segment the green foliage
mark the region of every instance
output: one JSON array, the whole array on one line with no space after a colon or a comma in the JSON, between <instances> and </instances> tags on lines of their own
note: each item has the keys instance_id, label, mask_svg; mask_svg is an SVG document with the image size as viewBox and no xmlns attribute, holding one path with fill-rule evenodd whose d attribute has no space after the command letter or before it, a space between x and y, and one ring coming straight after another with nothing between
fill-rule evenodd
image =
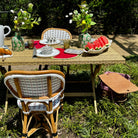
<instances>
[{"instance_id":1,"label":"green foliage","mask_svg":"<svg viewBox=\"0 0 138 138\"><path fill-rule=\"evenodd\" d=\"M21 8L15 17L14 15L14 27L15 31L21 31L23 29L32 29L34 26L34 24L39 25L39 23L41 20L41 18L40 17L36 17L39 15L35 15L32 11L33 11L33 5L34 4L30 3L29 2L27 11L23 11ZM13 10L11 10L12 13L17 13Z\"/></svg>"},{"instance_id":2,"label":"green foliage","mask_svg":"<svg viewBox=\"0 0 138 138\"><path fill-rule=\"evenodd\" d=\"M138 92L128 94L128 100L123 103L113 103L110 99L106 98L101 98L97 93L97 98L98 114L95 114L94 106L92 97L84 98L85 97L79 98L71 98L65 97L64 100L63 111L59 113L59 117L58 130L62 130L65 136L68 134L72 134L76 137L81 138L116 138L120 137L125 138L136 138L138 135L138 98ZM0 137L6 137L10 136L14 138L15 137L21 137L21 129L22 127L18 112L18 108L11 104L8 109L8 114L2 117L0 121ZM131 75L131 81L137 85L138 85L138 74L137 70L138 66L137 56L130 56L126 58L126 64L104 65L99 74L101 74L107 71L111 71L123 73ZM90 73L90 65L72 65L70 69L71 71L70 79L76 80L88 80ZM2 105L0 109L4 109L4 105ZM6 131L6 124L9 127ZM51 68L55 68L52 65ZM0 116L3 114L0 112ZM59 137L62 137L62 133ZM97 78L97 83L99 81Z\"/></svg>"},{"instance_id":3,"label":"green foliage","mask_svg":"<svg viewBox=\"0 0 138 138\"><path fill-rule=\"evenodd\" d=\"M117 0L113 1L103 0L92 0L94 1L87 0L87 3L89 3L89 10L93 15L92 19L97 23L91 28L89 28L89 32L92 34L133 34L137 34L138 32L137 20L138 16L137 13L137 9L138 5L137 0L121 0L123 1ZM79 11L78 3L79 4L81 4L81 1L77 0L70 1L70 0L63 1L59 0L42 1L38 0L23 0L15 1L3 0L1 1L0 2L0 7L1 11L9 11L12 9L16 9L14 10L19 11L19 9L24 9L27 5L27 4L31 2L34 3L34 8L33 12L39 14L39 15L42 19L42 20L39 26L35 26L30 32L32 32L38 35L40 35L45 28L52 27L66 28L66 29L70 30L70 32L74 34L78 34L78 29L76 29L76 24L68 24L68 19L64 16L75 9ZM12 22L12 14L3 13L1 15L0 13L1 18L0 19L0 23L4 25L9 25L12 29L14 25Z\"/></svg>"},{"instance_id":4,"label":"green foliage","mask_svg":"<svg viewBox=\"0 0 138 138\"><path fill-rule=\"evenodd\" d=\"M137 27L137 16L135 15L137 4L136 0L132 0L130 1L126 0L120 1L121 0L110 1L104 0L104 5L103 3L104 8L104 12L108 13L104 18L104 27L105 31L104 32L108 30L108 32L112 33L113 32L115 34L119 33L123 34L128 33L136 33L138 28ZM134 27L131 27L132 26Z\"/></svg>"},{"instance_id":5,"label":"green foliage","mask_svg":"<svg viewBox=\"0 0 138 138\"><path fill-rule=\"evenodd\" d=\"M135 108L136 107L137 109L138 105L138 104L133 104L134 108L130 108L130 105L128 104L130 100L137 99L134 97L138 94L134 94L129 101L122 105L123 104L117 104L113 103L108 99L102 99L98 101L98 114L95 114L92 102L89 98L77 101L76 99L70 99L67 104L67 101L64 105L64 111L60 114L60 118L62 118L62 125L60 125L60 127L64 127L65 130L66 128L68 132L72 132L81 137L86 138L96 137L97 138L105 138L110 137L108 138L117 137L136 137L138 134L138 128L136 123L137 119L137 114ZM69 101L75 101L70 103Z\"/></svg>"},{"instance_id":6,"label":"green foliage","mask_svg":"<svg viewBox=\"0 0 138 138\"><path fill-rule=\"evenodd\" d=\"M86 1L82 1L80 5L79 4L80 11L76 10L73 11L73 13L70 13L68 14L72 16L72 20L69 21L72 21L69 23L72 23L73 20L74 21L76 22L76 28L80 28L80 29L82 33L88 32L88 29L92 27L91 26L95 25L96 23L92 20L93 14L91 13L89 13L89 3L88 5Z\"/></svg>"},{"instance_id":7,"label":"green foliage","mask_svg":"<svg viewBox=\"0 0 138 138\"><path fill-rule=\"evenodd\" d=\"M98 114L95 114L94 111L93 101L89 98L81 99L80 97L79 100L76 98L65 99L66 103L65 101L64 107L64 111L60 113L60 117L62 120L62 124L60 124L60 128L64 128L67 132L67 133L71 132L76 134L78 136L84 138L89 138L94 137L99 138L103 138L126 137L130 137L134 138L138 136L138 120L137 116L138 106L138 92L136 92L128 95L128 99L126 102L122 103L115 103L106 98L102 99L97 95L98 101ZM138 85L138 80L135 78L138 78L136 68L138 68L138 62L135 60L134 56L129 56L131 57L126 57L127 60L125 65L121 64L109 65L103 66L99 74L103 73L106 71L111 71L129 74L131 77L131 81L137 85ZM84 69L83 65L79 66L77 70L77 66L73 66L72 69L77 72L79 69L79 71L82 76L82 78L85 78L89 72L88 73L89 68L90 67L86 66L85 70L87 70L86 72L82 72L81 69L84 70ZM79 76L78 74L75 75Z\"/></svg>"}]
</instances>

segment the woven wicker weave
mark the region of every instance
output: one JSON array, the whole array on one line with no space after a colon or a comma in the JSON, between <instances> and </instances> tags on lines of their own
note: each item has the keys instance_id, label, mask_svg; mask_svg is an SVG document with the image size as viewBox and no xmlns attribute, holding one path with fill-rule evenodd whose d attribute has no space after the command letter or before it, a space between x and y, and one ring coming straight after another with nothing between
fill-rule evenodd
<instances>
[{"instance_id":1,"label":"woven wicker weave","mask_svg":"<svg viewBox=\"0 0 138 138\"><path fill-rule=\"evenodd\" d=\"M53 134L55 135L57 131L57 127L58 111L61 105L60 102L62 101L63 97L63 93L65 85L65 76L61 71L53 70L48 70L46 71L10 71L5 74L4 82L7 87L15 98L17 99L17 103L19 107L22 111L24 117L23 122L23 126L22 133L28 137L43 126L43 128L47 130L51 135ZM41 119L40 116L42 115L44 120L41 127L38 123L33 128L29 130L29 126L32 118L33 116L36 120L36 122ZM53 113L55 112L56 114L56 121L54 121ZM31 117L28 116L32 115L31 116Z\"/></svg>"},{"instance_id":2,"label":"woven wicker weave","mask_svg":"<svg viewBox=\"0 0 138 138\"><path fill-rule=\"evenodd\" d=\"M72 35L71 34L68 30L59 28L47 28L49 29L45 29L42 33L41 38L41 40L46 39L49 37L54 37L59 40L61 40L72 39Z\"/></svg>"}]
</instances>

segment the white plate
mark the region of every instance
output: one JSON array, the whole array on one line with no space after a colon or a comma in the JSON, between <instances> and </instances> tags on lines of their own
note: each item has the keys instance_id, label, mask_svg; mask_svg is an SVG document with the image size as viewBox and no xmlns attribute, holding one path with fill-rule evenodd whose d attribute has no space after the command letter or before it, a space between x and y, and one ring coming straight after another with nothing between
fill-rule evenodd
<instances>
[{"instance_id":1,"label":"white plate","mask_svg":"<svg viewBox=\"0 0 138 138\"><path fill-rule=\"evenodd\" d=\"M41 57L50 57L58 55L60 52L60 51L54 48L53 47L53 52L50 54L41 54L42 49L40 48L41 49L37 49L36 54L36 56Z\"/></svg>"},{"instance_id":2,"label":"white plate","mask_svg":"<svg viewBox=\"0 0 138 138\"><path fill-rule=\"evenodd\" d=\"M0 58L6 58L14 56L12 55L2 55L4 56L0 56Z\"/></svg>"},{"instance_id":3,"label":"white plate","mask_svg":"<svg viewBox=\"0 0 138 138\"><path fill-rule=\"evenodd\" d=\"M94 54L99 54L106 50L107 49L111 46L112 40L109 40L109 46L101 48L102 49L97 50L89 49L91 50L87 51L84 49L83 49L85 53ZM93 39L93 41L94 41L94 40Z\"/></svg>"},{"instance_id":4,"label":"white plate","mask_svg":"<svg viewBox=\"0 0 138 138\"><path fill-rule=\"evenodd\" d=\"M56 44L60 43L60 40L56 40L55 42L51 42L51 43L47 41L47 39L43 40L38 41L42 44L50 44L48 45Z\"/></svg>"}]
</instances>

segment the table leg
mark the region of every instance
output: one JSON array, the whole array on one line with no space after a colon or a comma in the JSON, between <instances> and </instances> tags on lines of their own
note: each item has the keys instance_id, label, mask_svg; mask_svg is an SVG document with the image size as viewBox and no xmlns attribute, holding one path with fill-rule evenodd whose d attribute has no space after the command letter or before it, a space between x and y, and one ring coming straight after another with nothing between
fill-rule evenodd
<instances>
[{"instance_id":1,"label":"table leg","mask_svg":"<svg viewBox=\"0 0 138 138\"><path fill-rule=\"evenodd\" d=\"M91 74L92 88L94 100L94 105L96 115L98 113L97 108L96 96L95 91L95 79L98 72L100 71L101 65L96 65L94 69L94 67L91 63L90 68L91 66Z\"/></svg>"},{"instance_id":2,"label":"table leg","mask_svg":"<svg viewBox=\"0 0 138 138\"><path fill-rule=\"evenodd\" d=\"M7 113L8 105L9 92L7 88L6 92L6 96L5 105L5 115ZM11 71L11 65L8 66L8 71ZM10 93L10 95L11 95L11 94Z\"/></svg>"}]
</instances>

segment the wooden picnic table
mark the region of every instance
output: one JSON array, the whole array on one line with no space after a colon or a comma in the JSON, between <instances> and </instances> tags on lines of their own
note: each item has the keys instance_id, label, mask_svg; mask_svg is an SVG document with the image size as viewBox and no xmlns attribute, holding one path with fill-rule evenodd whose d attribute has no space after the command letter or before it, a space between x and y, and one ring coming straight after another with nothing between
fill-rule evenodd
<instances>
[{"instance_id":1,"label":"wooden picnic table","mask_svg":"<svg viewBox=\"0 0 138 138\"><path fill-rule=\"evenodd\" d=\"M97 107L95 89L95 79L98 72L100 71L101 65L106 64L112 64L121 63L125 63L125 59L118 53L112 48L112 45L107 51L102 53L103 54L95 55L89 55L83 54L74 58L66 59L57 59L49 57L43 58L39 57L35 58L31 57L33 56L33 49L26 49L23 51L17 52L13 51L13 56L9 58L4 59L4 61L1 60L0 62L0 66L7 66L11 67L15 65L30 65L28 66L35 65L71 65L75 64L76 65L84 64L88 64L90 65L91 75L92 91L91 93L84 92L78 93L65 93L65 96L93 96L94 98L95 113L97 113ZM57 45L54 47L63 47L63 45ZM9 47L11 50L11 46L9 43ZM24 71L24 68L23 69Z\"/></svg>"}]
</instances>

